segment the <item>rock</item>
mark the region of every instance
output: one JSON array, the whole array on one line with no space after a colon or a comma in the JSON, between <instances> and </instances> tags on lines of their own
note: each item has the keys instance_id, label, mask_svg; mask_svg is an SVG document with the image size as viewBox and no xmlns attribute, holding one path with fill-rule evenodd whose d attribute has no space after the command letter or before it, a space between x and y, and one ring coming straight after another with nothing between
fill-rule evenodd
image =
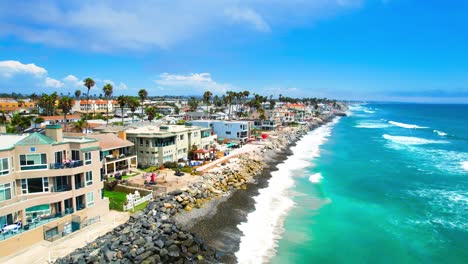
<instances>
[{"instance_id":1,"label":"rock","mask_svg":"<svg viewBox=\"0 0 468 264\"><path fill-rule=\"evenodd\" d=\"M162 250L161 248L159 255L163 257L167 255L168 255L168 250L164 248Z\"/></svg>"},{"instance_id":2,"label":"rock","mask_svg":"<svg viewBox=\"0 0 468 264\"><path fill-rule=\"evenodd\" d=\"M193 209L190 205L186 205L184 209L186 211L191 211Z\"/></svg>"},{"instance_id":3,"label":"rock","mask_svg":"<svg viewBox=\"0 0 468 264\"><path fill-rule=\"evenodd\" d=\"M153 243L161 249L164 247L164 242L163 241L158 239L159 240L157 240Z\"/></svg>"},{"instance_id":4,"label":"rock","mask_svg":"<svg viewBox=\"0 0 468 264\"><path fill-rule=\"evenodd\" d=\"M181 190L175 190L173 191L168 193L168 195L177 196L183 193L182 192Z\"/></svg>"}]
</instances>

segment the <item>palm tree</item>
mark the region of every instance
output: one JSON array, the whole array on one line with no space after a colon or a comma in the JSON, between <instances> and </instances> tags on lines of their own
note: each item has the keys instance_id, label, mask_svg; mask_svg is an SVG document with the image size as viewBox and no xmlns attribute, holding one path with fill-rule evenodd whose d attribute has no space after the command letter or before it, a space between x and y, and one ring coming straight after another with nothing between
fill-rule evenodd
<instances>
[{"instance_id":1,"label":"palm tree","mask_svg":"<svg viewBox=\"0 0 468 264\"><path fill-rule=\"evenodd\" d=\"M129 108L132 113L132 122L134 122L134 113L140 105L140 103L138 99L134 97L129 97L127 103Z\"/></svg>"},{"instance_id":2,"label":"palm tree","mask_svg":"<svg viewBox=\"0 0 468 264\"><path fill-rule=\"evenodd\" d=\"M82 82L84 82L84 86L87 87L87 93L86 116L86 121L88 117L89 105L89 92L91 88L95 86L95 83L93 79L88 77ZM88 127L87 125L86 130L86 134L87 133ZM85 123L87 124L87 122Z\"/></svg>"},{"instance_id":3,"label":"palm tree","mask_svg":"<svg viewBox=\"0 0 468 264\"><path fill-rule=\"evenodd\" d=\"M121 110L122 126L124 126L124 109L126 105L128 102L128 97L123 95L122 95L117 98L117 101L119 105Z\"/></svg>"},{"instance_id":4,"label":"palm tree","mask_svg":"<svg viewBox=\"0 0 468 264\"><path fill-rule=\"evenodd\" d=\"M228 119L231 120L231 114L232 102L235 96L235 92L231 91L227 91L227 96L226 96L229 106L229 110Z\"/></svg>"},{"instance_id":5,"label":"palm tree","mask_svg":"<svg viewBox=\"0 0 468 264\"><path fill-rule=\"evenodd\" d=\"M144 89L142 89L138 91L138 95L140 98L141 102L142 112L141 111L142 116L141 118L143 121L144 111L144 101L146 97L147 99L148 94L146 90Z\"/></svg>"},{"instance_id":6,"label":"palm tree","mask_svg":"<svg viewBox=\"0 0 468 264\"><path fill-rule=\"evenodd\" d=\"M104 94L107 99L106 114L107 112L106 125L108 125L109 113L109 99L112 95L113 91L113 86L110 84L105 84L103 88L103 90Z\"/></svg>"},{"instance_id":7,"label":"palm tree","mask_svg":"<svg viewBox=\"0 0 468 264\"><path fill-rule=\"evenodd\" d=\"M213 94L209 91L205 91L203 95L203 100L207 106L209 105L210 101L211 98Z\"/></svg>"},{"instance_id":8,"label":"palm tree","mask_svg":"<svg viewBox=\"0 0 468 264\"><path fill-rule=\"evenodd\" d=\"M72 108L74 103L72 98L67 96L64 96L60 98L58 106L60 110L61 109L64 116L64 130L66 130L66 122L67 124L66 116L70 111Z\"/></svg>"},{"instance_id":9,"label":"palm tree","mask_svg":"<svg viewBox=\"0 0 468 264\"><path fill-rule=\"evenodd\" d=\"M146 108L145 113L147 114L148 118L148 119L150 122L155 118L156 114L156 108L152 106Z\"/></svg>"},{"instance_id":10,"label":"palm tree","mask_svg":"<svg viewBox=\"0 0 468 264\"><path fill-rule=\"evenodd\" d=\"M85 119L81 118L81 119L75 122L74 125L74 129L77 130L77 131L82 133L84 128L86 128L88 124L87 123Z\"/></svg>"}]
</instances>

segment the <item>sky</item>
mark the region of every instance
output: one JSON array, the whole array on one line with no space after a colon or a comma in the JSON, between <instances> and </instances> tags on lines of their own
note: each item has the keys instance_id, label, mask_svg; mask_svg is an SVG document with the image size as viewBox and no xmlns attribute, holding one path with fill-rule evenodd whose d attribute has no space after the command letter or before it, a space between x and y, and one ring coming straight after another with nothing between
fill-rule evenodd
<instances>
[{"instance_id":1,"label":"sky","mask_svg":"<svg viewBox=\"0 0 468 264\"><path fill-rule=\"evenodd\" d=\"M364 100L445 103L468 103L468 1L368 0L194 0L100 1L85 0L51 1L1 0L0 5L0 92L45 93L73 94L78 89L85 91L82 80L91 76L97 83L90 93L100 95L105 82L114 85L114 95L136 95L139 89L146 89L150 96L175 95L200 95L207 90L219 95L229 90L236 91L246 90L268 96L323 97L345 100Z\"/></svg>"}]
</instances>

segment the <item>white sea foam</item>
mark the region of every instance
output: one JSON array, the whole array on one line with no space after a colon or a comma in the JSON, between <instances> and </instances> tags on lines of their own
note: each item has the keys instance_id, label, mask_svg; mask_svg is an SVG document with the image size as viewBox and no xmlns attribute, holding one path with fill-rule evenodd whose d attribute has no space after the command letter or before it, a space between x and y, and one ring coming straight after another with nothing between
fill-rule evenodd
<instances>
[{"instance_id":1,"label":"white sea foam","mask_svg":"<svg viewBox=\"0 0 468 264\"><path fill-rule=\"evenodd\" d=\"M414 145L433 144L444 144L449 143L448 141L438 140L433 140L415 137L399 136L392 136L384 133L383 138L384 138L398 144L409 145Z\"/></svg>"},{"instance_id":2,"label":"white sea foam","mask_svg":"<svg viewBox=\"0 0 468 264\"><path fill-rule=\"evenodd\" d=\"M255 211L248 214L247 221L239 224L238 227L243 234L240 240L239 251L235 253L238 263L263 263L268 261L276 252L277 242L280 238L283 231L283 222L287 212L295 205L288 190L294 186L294 175L299 171L310 165L310 160L320 155L320 151L319 147L325 142L338 118L336 118L333 122L314 130L303 137L292 150L293 155L289 156L285 161L277 166L278 170L273 172L266 188L259 190L259 195L254 197L255 203Z\"/></svg>"},{"instance_id":3,"label":"white sea foam","mask_svg":"<svg viewBox=\"0 0 468 264\"><path fill-rule=\"evenodd\" d=\"M468 161L465 161L461 162L461 164L462 168L466 171L468 171Z\"/></svg>"},{"instance_id":4,"label":"white sea foam","mask_svg":"<svg viewBox=\"0 0 468 264\"><path fill-rule=\"evenodd\" d=\"M323 178L321 174L320 173L316 173L314 174L309 177L309 181L313 183L320 183L320 182Z\"/></svg>"},{"instance_id":5,"label":"white sea foam","mask_svg":"<svg viewBox=\"0 0 468 264\"><path fill-rule=\"evenodd\" d=\"M396 126L409 129L425 129L429 127L424 127L416 125L403 123L394 121L389 121L388 123L393 125Z\"/></svg>"},{"instance_id":6,"label":"white sea foam","mask_svg":"<svg viewBox=\"0 0 468 264\"><path fill-rule=\"evenodd\" d=\"M369 110L364 110L365 113L371 113L369 114L375 113L375 111Z\"/></svg>"},{"instance_id":7,"label":"white sea foam","mask_svg":"<svg viewBox=\"0 0 468 264\"><path fill-rule=\"evenodd\" d=\"M360 122L354 127L359 128L364 128L373 129L386 128L390 126L389 124L379 122L371 121L363 121L361 122Z\"/></svg>"},{"instance_id":8,"label":"white sea foam","mask_svg":"<svg viewBox=\"0 0 468 264\"><path fill-rule=\"evenodd\" d=\"M432 131L440 136L447 136L447 133L441 131L435 130Z\"/></svg>"}]
</instances>

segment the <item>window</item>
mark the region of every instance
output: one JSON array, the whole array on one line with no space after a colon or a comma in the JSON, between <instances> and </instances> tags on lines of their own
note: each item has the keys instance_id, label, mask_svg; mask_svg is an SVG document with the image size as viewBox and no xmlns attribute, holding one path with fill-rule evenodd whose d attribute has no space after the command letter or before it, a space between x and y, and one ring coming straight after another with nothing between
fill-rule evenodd
<instances>
[{"instance_id":1,"label":"window","mask_svg":"<svg viewBox=\"0 0 468 264\"><path fill-rule=\"evenodd\" d=\"M179 139L180 137L180 140L184 140L184 135L180 135Z\"/></svg>"},{"instance_id":2,"label":"window","mask_svg":"<svg viewBox=\"0 0 468 264\"><path fill-rule=\"evenodd\" d=\"M101 191L101 199L104 199L105 198L104 193L104 188L102 188Z\"/></svg>"},{"instance_id":3,"label":"window","mask_svg":"<svg viewBox=\"0 0 468 264\"><path fill-rule=\"evenodd\" d=\"M149 140L145 140L145 146L148 147L150 146Z\"/></svg>"},{"instance_id":4,"label":"window","mask_svg":"<svg viewBox=\"0 0 468 264\"><path fill-rule=\"evenodd\" d=\"M63 151L57 151L59 152L55 152L55 163L62 163L64 160L64 155Z\"/></svg>"},{"instance_id":5,"label":"window","mask_svg":"<svg viewBox=\"0 0 468 264\"><path fill-rule=\"evenodd\" d=\"M231 131L226 131L226 135L231 135Z\"/></svg>"},{"instance_id":6,"label":"window","mask_svg":"<svg viewBox=\"0 0 468 264\"><path fill-rule=\"evenodd\" d=\"M139 145L142 146L143 146L143 138L139 138Z\"/></svg>"},{"instance_id":7,"label":"window","mask_svg":"<svg viewBox=\"0 0 468 264\"><path fill-rule=\"evenodd\" d=\"M92 160L91 153L92 152L86 152L84 153L85 159L85 164L91 164L91 158Z\"/></svg>"},{"instance_id":8,"label":"window","mask_svg":"<svg viewBox=\"0 0 468 264\"><path fill-rule=\"evenodd\" d=\"M19 155L20 161L20 169L23 170L47 169L47 163L46 154L42 153L44 154L27 154Z\"/></svg>"},{"instance_id":9,"label":"window","mask_svg":"<svg viewBox=\"0 0 468 264\"><path fill-rule=\"evenodd\" d=\"M28 179L23 179L21 180L21 184L22 194L29 194L34 193L49 192L49 182L48 178L32 178Z\"/></svg>"},{"instance_id":10,"label":"window","mask_svg":"<svg viewBox=\"0 0 468 264\"><path fill-rule=\"evenodd\" d=\"M92 192L90 192L86 194L87 207L95 206L94 205L94 193Z\"/></svg>"},{"instance_id":11,"label":"window","mask_svg":"<svg viewBox=\"0 0 468 264\"><path fill-rule=\"evenodd\" d=\"M74 160L81 160L80 158L80 154L79 150L71 150L71 159Z\"/></svg>"},{"instance_id":12,"label":"window","mask_svg":"<svg viewBox=\"0 0 468 264\"><path fill-rule=\"evenodd\" d=\"M10 183L6 183L4 184L0 184L0 201L5 201L11 199L11 185Z\"/></svg>"},{"instance_id":13,"label":"window","mask_svg":"<svg viewBox=\"0 0 468 264\"><path fill-rule=\"evenodd\" d=\"M8 158L1 158L0 161L0 175L5 175L9 174L9 165Z\"/></svg>"},{"instance_id":14,"label":"window","mask_svg":"<svg viewBox=\"0 0 468 264\"><path fill-rule=\"evenodd\" d=\"M92 176L92 171L87 171L86 174L86 185L88 186L92 184L93 183Z\"/></svg>"}]
</instances>

